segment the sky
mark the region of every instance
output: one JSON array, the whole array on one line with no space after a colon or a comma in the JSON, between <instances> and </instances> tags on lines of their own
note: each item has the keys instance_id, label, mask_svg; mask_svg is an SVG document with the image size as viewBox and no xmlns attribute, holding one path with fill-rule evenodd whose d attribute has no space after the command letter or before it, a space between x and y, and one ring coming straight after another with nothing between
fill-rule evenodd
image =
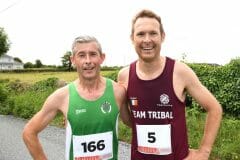
<instances>
[{"instance_id":1,"label":"sky","mask_svg":"<svg viewBox=\"0 0 240 160\"><path fill-rule=\"evenodd\" d=\"M240 57L240 13L238 0L0 0L0 25L6 32L11 43L10 50L6 53L11 56L20 58L24 63L29 62L35 63L38 58L44 65L61 65L61 58L67 51L71 51L71 46L75 37L82 35L90 35L94 36L99 40L106 55L105 61L102 65L111 66L125 66L138 58L130 39L131 23L133 16L142 9L149 9L161 16L163 25L166 35L164 43L162 45L161 55L172 57L177 60L181 60L184 54L186 62L203 63L215 63L223 65L229 63L231 59Z\"/></svg>"}]
</instances>

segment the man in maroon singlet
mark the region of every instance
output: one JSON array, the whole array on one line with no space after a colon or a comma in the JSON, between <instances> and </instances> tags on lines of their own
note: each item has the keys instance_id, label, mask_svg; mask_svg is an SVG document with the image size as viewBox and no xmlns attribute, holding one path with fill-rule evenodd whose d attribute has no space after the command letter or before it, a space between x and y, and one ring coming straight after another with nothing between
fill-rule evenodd
<instances>
[{"instance_id":1,"label":"man in maroon singlet","mask_svg":"<svg viewBox=\"0 0 240 160\"><path fill-rule=\"evenodd\" d=\"M222 115L222 109L220 105L213 95L203 86L193 71L185 64L160 55L161 45L165 38L165 34L160 17L151 11L147 10L143 10L137 14L132 23L132 29L131 38L139 58L129 66L122 69L119 73L118 78L118 82L124 85L127 90L127 96L129 103L129 107L131 111L132 127L132 137L131 160L206 160L208 159L219 128ZM204 133L202 140L198 149L189 149L185 113L185 105L186 91L207 111L207 115Z\"/></svg>"}]
</instances>

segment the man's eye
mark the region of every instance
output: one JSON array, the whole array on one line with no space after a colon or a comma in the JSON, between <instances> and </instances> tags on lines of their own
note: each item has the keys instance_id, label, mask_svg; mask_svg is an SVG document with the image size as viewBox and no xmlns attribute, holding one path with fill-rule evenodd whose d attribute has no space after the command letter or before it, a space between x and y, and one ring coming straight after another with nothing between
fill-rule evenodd
<instances>
[{"instance_id":1,"label":"man's eye","mask_svg":"<svg viewBox=\"0 0 240 160\"><path fill-rule=\"evenodd\" d=\"M91 53L91 56L97 56L97 54L98 53L95 52Z\"/></svg>"},{"instance_id":2,"label":"man's eye","mask_svg":"<svg viewBox=\"0 0 240 160\"><path fill-rule=\"evenodd\" d=\"M84 56L86 55L82 54L77 55L81 58L86 57Z\"/></svg>"},{"instance_id":3,"label":"man's eye","mask_svg":"<svg viewBox=\"0 0 240 160\"><path fill-rule=\"evenodd\" d=\"M150 35L157 35L159 33L155 32L151 32Z\"/></svg>"},{"instance_id":4,"label":"man's eye","mask_svg":"<svg viewBox=\"0 0 240 160\"><path fill-rule=\"evenodd\" d=\"M140 32L136 34L138 35L136 36L141 36L139 37L146 35L142 32Z\"/></svg>"}]
</instances>

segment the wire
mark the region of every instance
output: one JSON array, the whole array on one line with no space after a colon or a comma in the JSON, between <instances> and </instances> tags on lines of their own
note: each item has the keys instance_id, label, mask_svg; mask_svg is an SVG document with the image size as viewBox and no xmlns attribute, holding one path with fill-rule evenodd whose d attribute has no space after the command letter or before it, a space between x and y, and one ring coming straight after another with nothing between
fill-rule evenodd
<instances>
[{"instance_id":1,"label":"wire","mask_svg":"<svg viewBox=\"0 0 240 160\"><path fill-rule=\"evenodd\" d=\"M21 1L22 0L17 0L19 1L16 1L11 4L5 8L1 10L0 9L0 14L4 12L13 7Z\"/></svg>"}]
</instances>

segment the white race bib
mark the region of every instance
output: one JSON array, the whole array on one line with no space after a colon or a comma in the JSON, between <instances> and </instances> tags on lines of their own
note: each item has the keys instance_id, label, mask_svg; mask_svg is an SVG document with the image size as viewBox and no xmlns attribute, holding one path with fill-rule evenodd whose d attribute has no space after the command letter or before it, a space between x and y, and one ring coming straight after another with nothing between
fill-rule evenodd
<instances>
[{"instance_id":1,"label":"white race bib","mask_svg":"<svg viewBox=\"0 0 240 160\"><path fill-rule=\"evenodd\" d=\"M165 124L167 125L136 125L137 134L138 150L140 152L146 154L165 155L171 154L172 153L171 140L171 125L169 124Z\"/></svg>"},{"instance_id":2,"label":"white race bib","mask_svg":"<svg viewBox=\"0 0 240 160\"><path fill-rule=\"evenodd\" d=\"M88 159L95 160L104 160L108 159L113 158L113 145L112 147L113 139L113 135L112 131L109 131L109 132L94 134L81 136L73 135L73 150L74 160L90 160Z\"/></svg>"}]
</instances>

